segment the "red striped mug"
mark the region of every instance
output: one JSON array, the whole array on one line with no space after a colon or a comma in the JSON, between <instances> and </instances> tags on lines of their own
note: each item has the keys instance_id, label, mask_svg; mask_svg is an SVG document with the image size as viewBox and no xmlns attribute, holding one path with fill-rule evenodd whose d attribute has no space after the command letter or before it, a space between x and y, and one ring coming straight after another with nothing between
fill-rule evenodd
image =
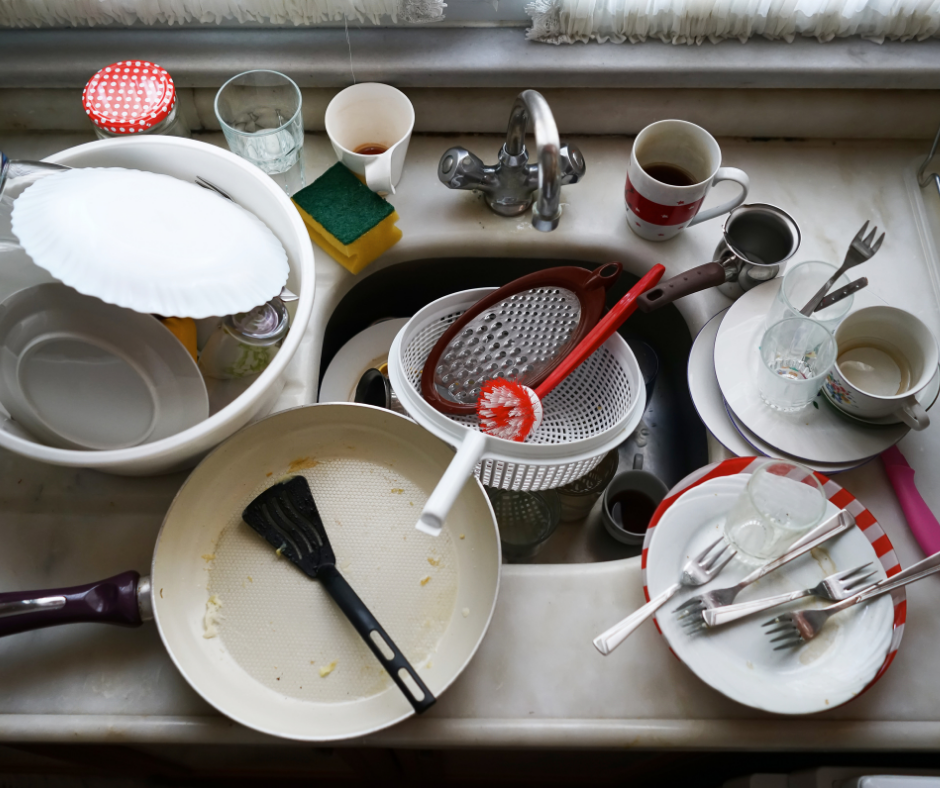
<instances>
[{"instance_id":1,"label":"red striped mug","mask_svg":"<svg viewBox=\"0 0 940 788\"><path fill-rule=\"evenodd\" d=\"M685 228L727 213L744 202L748 194L749 178L741 169L721 167L721 152L717 141L704 129L690 122L678 120L663 120L645 127L637 136L632 149L625 190L626 211L631 229L642 238L655 241L669 240ZM723 180L736 181L741 187L741 194L721 206L699 211L712 185Z\"/></svg>"}]
</instances>

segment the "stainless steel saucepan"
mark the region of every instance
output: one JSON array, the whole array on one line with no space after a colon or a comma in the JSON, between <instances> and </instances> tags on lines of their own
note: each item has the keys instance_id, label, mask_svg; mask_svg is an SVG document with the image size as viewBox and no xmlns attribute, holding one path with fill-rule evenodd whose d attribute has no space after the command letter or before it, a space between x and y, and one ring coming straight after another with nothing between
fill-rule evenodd
<instances>
[{"instance_id":1,"label":"stainless steel saucepan","mask_svg":"<svg viewBox=\"0 0 940 788\"><path fill-rule=\"evenodd\" d=\"M677 276L661 282L638 299L639 308L645 312L654 311L678 299L711 287L716 287L730 298L736 298L755 286L776 277L799 248L802 235L794 219L780 208L767 204L744 204L731 211L723 227L723 238L715 250L713 261L693 268Z\"/></svg>"},{"instance_id":2,"label":"stainless steel saucepan","mask_svg":"<svg viewBox=\"0 0 940 788\"><path fill-rule=\"evenodd\" d=\"M414 520L453 455L451 448L407 418L371 406L333 403L308 406L278 413L241 430L215 449L189 476L169 509L157 539L149 579L132 571L86 586L37 591L0 593L0 636L68 623L101 622L135 627L153 618L172 660L195 691L222 713L249 727L273 735L306 741L328 741L363 735L388 726L415 712L323 589L277 553L240 518L246 504L284 477L301 473L307 478L336 554L337 565L437 697L459 676L483 639L495 605L500 575L500 546L494 513L481 485L474 478L465 485L440 537L430 538L414 531Z\"/></svg>"}]
</instances>

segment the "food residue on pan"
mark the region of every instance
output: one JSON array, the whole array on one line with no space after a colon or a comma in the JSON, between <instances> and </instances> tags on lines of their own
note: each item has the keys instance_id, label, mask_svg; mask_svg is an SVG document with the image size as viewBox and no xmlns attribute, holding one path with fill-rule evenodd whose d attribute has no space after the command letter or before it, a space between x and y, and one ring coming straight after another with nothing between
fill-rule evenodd
<instances>
[{"instance_id":1,"label":"food residue on pan","mask_svg":"<svg viewBox=\"0 0 940 788\"><path fill-rule=\"evenodd\" d=\"M462 540L466 539L465 538L465 534L460 534L459 537Z\"/></svg>"},{"instance_id":2,"label":"food residue on pan","mask_svg":"<svg viewBox=\"0 0 940 788\"><path fill-rule=\"evenodd\" d=\"M216 557L215 553L207 553L209 554L205 554L201 555L201 557L204 561L209 562L215 560Z\"/></svg>"},{"instance_id":3,"label":"food residue on pan","mask_svg":"<svg viewBox=\"0 0 940 788\"><path fill-rule=\"evenodd\" d=\"M427 585L431 578L430 576L427 576L421 580L420 583L423 586Z\"/></svg>"},{"instance_id":4,"label":"food residue on pan","mask_svg":"<svg viewBox=\"0 0 940 788\"><path fill-rule=\"evenodd\" d=\"M319 461L309 457L303 457L293 460L288 467L288 473L295 473L302 470L314 468L319 465Z\"/></svg>"},{"instance_id":5,"label":"food residue on pan","mask_svg":"<svg viewBox=\"0 0 940 788\"><path fill-rule=\"evenodd\" d=\"M337 665L337 660L334 660L327 665L319 668L319 672L321 679L326 677L333 672Z\"/></svg>"},{"instance_id":6,"label":"food residue on pan","mask_svg":"<svg viewBox=\"0 0 940 788\"><path fill-rule=\"evenodd\" d=\"M277 548L275 552L276 557L279 559L282 557L283 550L287 547L287 543L281 545L281 547Z\"/></svg>"},{"instance_id":7,"label":"food residue on pan","mask_svg":"<svg viewBox=\"0 0 940 788\"><path fill-rule=\"evenodd\" d=\"M203 637L207 639L215 638L218 634L218 628L223 618L220 612L222 606L222 602L217 595L211 595L206 603L206 610L203 623L204 629Z\"/></svg>"},{"instance_id":8,"label":"food residue on pan","mask_svg":"<svg viewBox=\"0 0 940 788\"><path fill-rule=\"evenodd\" d=\"M392 494L396 494L399 495L403 494L404 490L403 488L392 488L391 491Z\"/></svg>"},{"instance_id":9,"label":"food residue on pan","mask_svg":"<svg viewBox=\"0 0 940 788\"><path fill-rule=\"evenodd\" d=\"M440 566L441 560L436 558L430 557L428 557L427 560L430 565L435 566L435 567Z\"/></svg>"}]
</instances>

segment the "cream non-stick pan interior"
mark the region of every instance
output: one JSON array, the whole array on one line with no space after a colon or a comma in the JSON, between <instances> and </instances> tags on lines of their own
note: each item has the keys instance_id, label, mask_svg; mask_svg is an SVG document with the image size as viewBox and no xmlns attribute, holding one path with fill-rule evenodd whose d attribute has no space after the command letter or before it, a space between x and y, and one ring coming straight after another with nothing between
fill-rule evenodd
<instances>
[{"instance_id":1,"label":"cream non-stick pan interior","mask_svg":"<svg viewBox=\"0 0 940 788\"><path fill-rule=\"evenodd\" d=\"M500 567L500 548L494 515L481 485L473 478L466 483L440 537L427 536L414 529L416 518L453 456L452 449L408 419L381 409L349 404L321 404L282 412L241 430L210 454L189 477L169 510L157 542L152 571L155 618L171 658L194 689L221 712L247 726L269 734L301 740L324 741L362 735L388 726L414 713L412 707L322 588L274 550L241 520L241 511L258 493L287 476L300 473L307 478L337 558L337 566L437 697L463 670L481 642L496 604Z\"/></svg>"}]
</instances>

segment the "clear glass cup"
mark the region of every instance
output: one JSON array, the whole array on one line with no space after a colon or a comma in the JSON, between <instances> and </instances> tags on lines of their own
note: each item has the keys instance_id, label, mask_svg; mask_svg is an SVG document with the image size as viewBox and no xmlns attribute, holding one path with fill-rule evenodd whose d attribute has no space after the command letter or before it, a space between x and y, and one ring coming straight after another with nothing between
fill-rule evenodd
<instances>
[{"instance_id":1,"label":"clear glass cup","mask_svg":"<svg viewBox=\"0 0 940 788\"><path fill-rule=\"evenodd\" d=\"M585 475L556 490L560 504L560 522L580 521L585 519L602 493L610 483L617 471L619 460L619 452L615 449L607 454L597 466Z\"/></svg>"},{"instance_id":2,"label":"clear glass cup","mask_svg":"<svg viewBox=\"0 0 940 788\"><path fill-rule=\"evenodd\" d=\"M757 383L761 398L769 407L786 412L800 411L813 401L820 389L827 373L836 360L837 346L833 334L818 321L800 316L783 320L774 324L764 332L759 348L760 360Z\"/></svg>"},{"instance_id":3,"label":"clear glass cup","mask_svg":"<svg viewBox=\"0 0 940 788\"><path fill-rule=\"evenodd\" d=\"M784 319L791 317L801 317L800 311L819 289L837 270L837 266L821 261L806 261L788 268L781 281L780 287L765 324L768 327ZM853 294L831 306L812 314L811 318L825 326L829 331L833 332L850 311L854 300ZM830 288L830 293L850 283L850 277L843 273Z\"/></svg>"},{"instance_id":4,"label":"clear glass cup","mask_svg":"<svg viewBox=\"0 0 940 788\"><path fill-rule=\"evenodd\" d=\"M240 74L227 81L219 90L215 99L215 112L231 151L253 163L270 176L291 196L305 186L303 150L304 137L301 94L297 85L288 77L278 72L266 70L256 70Z\"/></svg>"},{"instance_id":5,"label":"clear glass cup","mask_svg":"<svg viewBox=\"0 0 940 788\"><path fill-rule=\"evenodd\" d=\"M286 307L280 298L276 298L248 312L226 316L211 335L200 352L198 366L205 377L225 380L245 377L261 373L270 363L278 352L289 329L290 319Z\"/></svg>"},{"instance_id":6,"label":"clear glass cup","mask_svg":"<svg viewBox=\"0 0 940 788\"><path fill-rule=\"evenodd\" d=\"M725 519L723 529L726 540L737 552L737 558L748 564L761 565L780 556L801 537L821 522L826 510L827 500L821 484L811 470L799 464L780 460L770 460L751 475L745 489Z\"/></svg>"},{"instance_id":7,"label":"clear glass cup","mask_svg":"<svg viewBox=\"0 0 940 788\"><path fill-rule=\"evenodd\" d=\"M486 491L491 501L498 525L504 561L511 563L531 560L557 528L560 516L560 503L555 489L536 492L523 492L486 487Z\"/></svg>"}]
</instances>

